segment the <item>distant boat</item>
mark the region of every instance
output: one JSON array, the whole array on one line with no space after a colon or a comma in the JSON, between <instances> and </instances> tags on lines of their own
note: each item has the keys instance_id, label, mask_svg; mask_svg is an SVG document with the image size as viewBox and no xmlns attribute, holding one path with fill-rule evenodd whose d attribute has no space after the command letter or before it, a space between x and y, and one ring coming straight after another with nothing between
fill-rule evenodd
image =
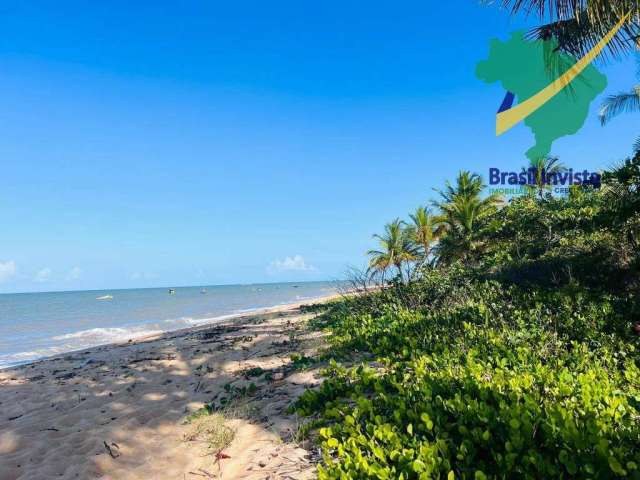
<instances>
[{"instance_id":1,"label":"distant boat","mask_svg":"<svg viewBox=\"0 0 640 480\"><path fill-rule=\"evenodd\" d=\"M175 294L175 289L170 289L169 288L168 293L171 295Z\"/></svg>"},{"instance_id":2,"label":"distant boat","mask_svg":"<svg viewBox=\"0 0 640 480\"><path fill-rule=\"evenodd\" d=\"M112 300L113 298L113 296L111 295L105 295L103 296L97 297L96 300Z\"/></svg>"},{"instance_id":3,"label":"distant boat","mask_svg":"<svg viewBox=\"0 0 640 480\"><path fill-rule=\"evenodd\" d=\"M206 294L207 292L207 290L205 289L201 289L200 293L202 294Z\"/></svg>"}]
</instances>

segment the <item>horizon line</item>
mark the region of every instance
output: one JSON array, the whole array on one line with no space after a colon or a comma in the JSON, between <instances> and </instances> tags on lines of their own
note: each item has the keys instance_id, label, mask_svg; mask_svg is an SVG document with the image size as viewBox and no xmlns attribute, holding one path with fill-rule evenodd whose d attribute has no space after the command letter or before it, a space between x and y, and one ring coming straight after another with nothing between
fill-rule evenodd
<instances>
[{"instance_id":1,"label":"horizon line","mask_svg":"<svg viewBox=\"0 0 640 480\"><path fill-rule=\"evenodd\" d=\"M179 285L170 285L146 287L134 287L98 288L63 290L22 291L8 292L0 292L0 295L23 295L34 294L57 293L97 292L134 290L157 289L173 289L192 288L215 287L249 286L254 285L298 284L321 283L343 282L347 280L332 279L334 280L313 280L293 281L271 282L228 283L218 284Z\"/></svg>"}]
</instances>

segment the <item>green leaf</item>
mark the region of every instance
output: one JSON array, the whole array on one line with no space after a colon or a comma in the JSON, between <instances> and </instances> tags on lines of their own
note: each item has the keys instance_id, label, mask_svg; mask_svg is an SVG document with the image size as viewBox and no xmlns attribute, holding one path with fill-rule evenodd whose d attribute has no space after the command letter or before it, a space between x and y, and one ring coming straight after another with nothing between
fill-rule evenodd
<instances>
[{"instance_id":1,"label":"green leaf","mask_svg":"<svg viewBox=\"0 0 640 480\"><path fill-rule=\"evenodd\" d=\"M484 472L480 470L475 471L474 479L476 480L487 480L487 478Z\"/></svg>"},{"instance_id":2,"label":"green leaf","mask_svg":"<svg viewBox=\"0 0 640 480\"><path fill-rule=\"evenodd\" d=\"M433 423L431 419L427 413L422 413L420 418L421 418L427 429L428 430L432 430L433 428Z\"/></svg>"},{"instance_id":3,"label":"green leaf","mask_svg":"<svg viewBox=\"0 0 640 480\"><path fill-rule=\"evenodd\" d=\"M417 459L412 462L412 467L414 471L414 472L419 473L423 471L426 467L424 463L421 460Z\"/></svg>"},{"instance_id":4,"label":"green leaf","mask_svg":"<svg viewBox=\"0 0 640 480\"><path fill-rule=\"evenodd\" d=\"M610 467L613 472L619 475L626 475L626 472L622 466L616 458L612 456L608 457L608 462Z\"/></svg>"}]
</instances>

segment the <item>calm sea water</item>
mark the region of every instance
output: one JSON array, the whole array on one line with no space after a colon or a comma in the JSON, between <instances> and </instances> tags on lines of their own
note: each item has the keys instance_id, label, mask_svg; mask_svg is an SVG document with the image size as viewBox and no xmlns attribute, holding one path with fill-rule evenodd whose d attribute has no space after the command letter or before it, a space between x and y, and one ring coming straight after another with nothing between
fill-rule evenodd
<instances>
[{"instance_id":1,"label":"calm sea water","mask_svg":"<svg viewBox=\"0 0 640 480\"><path fill-rule=\"evenodd\" d=\"M336 292L339 285L334 282L291 283L190 287L176 287L173 295L165 288L39 293L0 294L0 368L26 363L40 358L108 343L125 341L153 333L169 331L219 321L230 316L258 309L322 297ZM112 296L111 299L97 300L105 296Z\"/></svg>"}]
</instances>

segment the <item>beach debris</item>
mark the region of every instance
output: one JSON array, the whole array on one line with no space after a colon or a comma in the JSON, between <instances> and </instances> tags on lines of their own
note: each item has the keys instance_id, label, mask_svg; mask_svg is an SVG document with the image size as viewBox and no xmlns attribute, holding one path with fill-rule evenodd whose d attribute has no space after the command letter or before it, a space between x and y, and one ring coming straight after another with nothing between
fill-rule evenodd
<instances>
[{"instance_id":1,"label":"beach debris","mask_svg":"<svg viewBox=\"0 0 640 480\"><path fill-rule=\"evenodd\" d=\"M230 333L238 331L244 328L241 326L216 326L200 334L200 338L203 340L206 340L218 337L221 334L226 333Z\"/></svg>"},{"instance_id":2,"label":"beach debris","mask_svg":"<svg viewBox=\"0 0 640 480\"><path fill-rule=\"evenodd\" d=\"M211 473L203 469L198 469L198 471L196 472L189 472L190 475L193 475L208 478L214 479L218 477Z\"/></svg>"},{"instance_id":3,"label":"beach debris","mask_svg":"<svg viewBox=\"0 0 640 480\"><path fill-rule=\"evenodd\" d=\"M109 444L105 441L103 441L105 448L109 454L113 459L117 458L121 455L119 451L119 447L115 442L111 442L111 444Z\"/></svg>"},{"instance_id":4,"label":"beach debris","mask_svg":"<svg viewBox=\"0 0 640 480\"><path fill-rule=\"evenodd\" d=\"M176 356L175 354L168 353L163 357L164 356L148 357L144 357L133 359L129 361L129 365L131 364L149 361L156 361L175 360ZM127 368L123 366L122 368Z\"/></svg>"}]
</instances>

